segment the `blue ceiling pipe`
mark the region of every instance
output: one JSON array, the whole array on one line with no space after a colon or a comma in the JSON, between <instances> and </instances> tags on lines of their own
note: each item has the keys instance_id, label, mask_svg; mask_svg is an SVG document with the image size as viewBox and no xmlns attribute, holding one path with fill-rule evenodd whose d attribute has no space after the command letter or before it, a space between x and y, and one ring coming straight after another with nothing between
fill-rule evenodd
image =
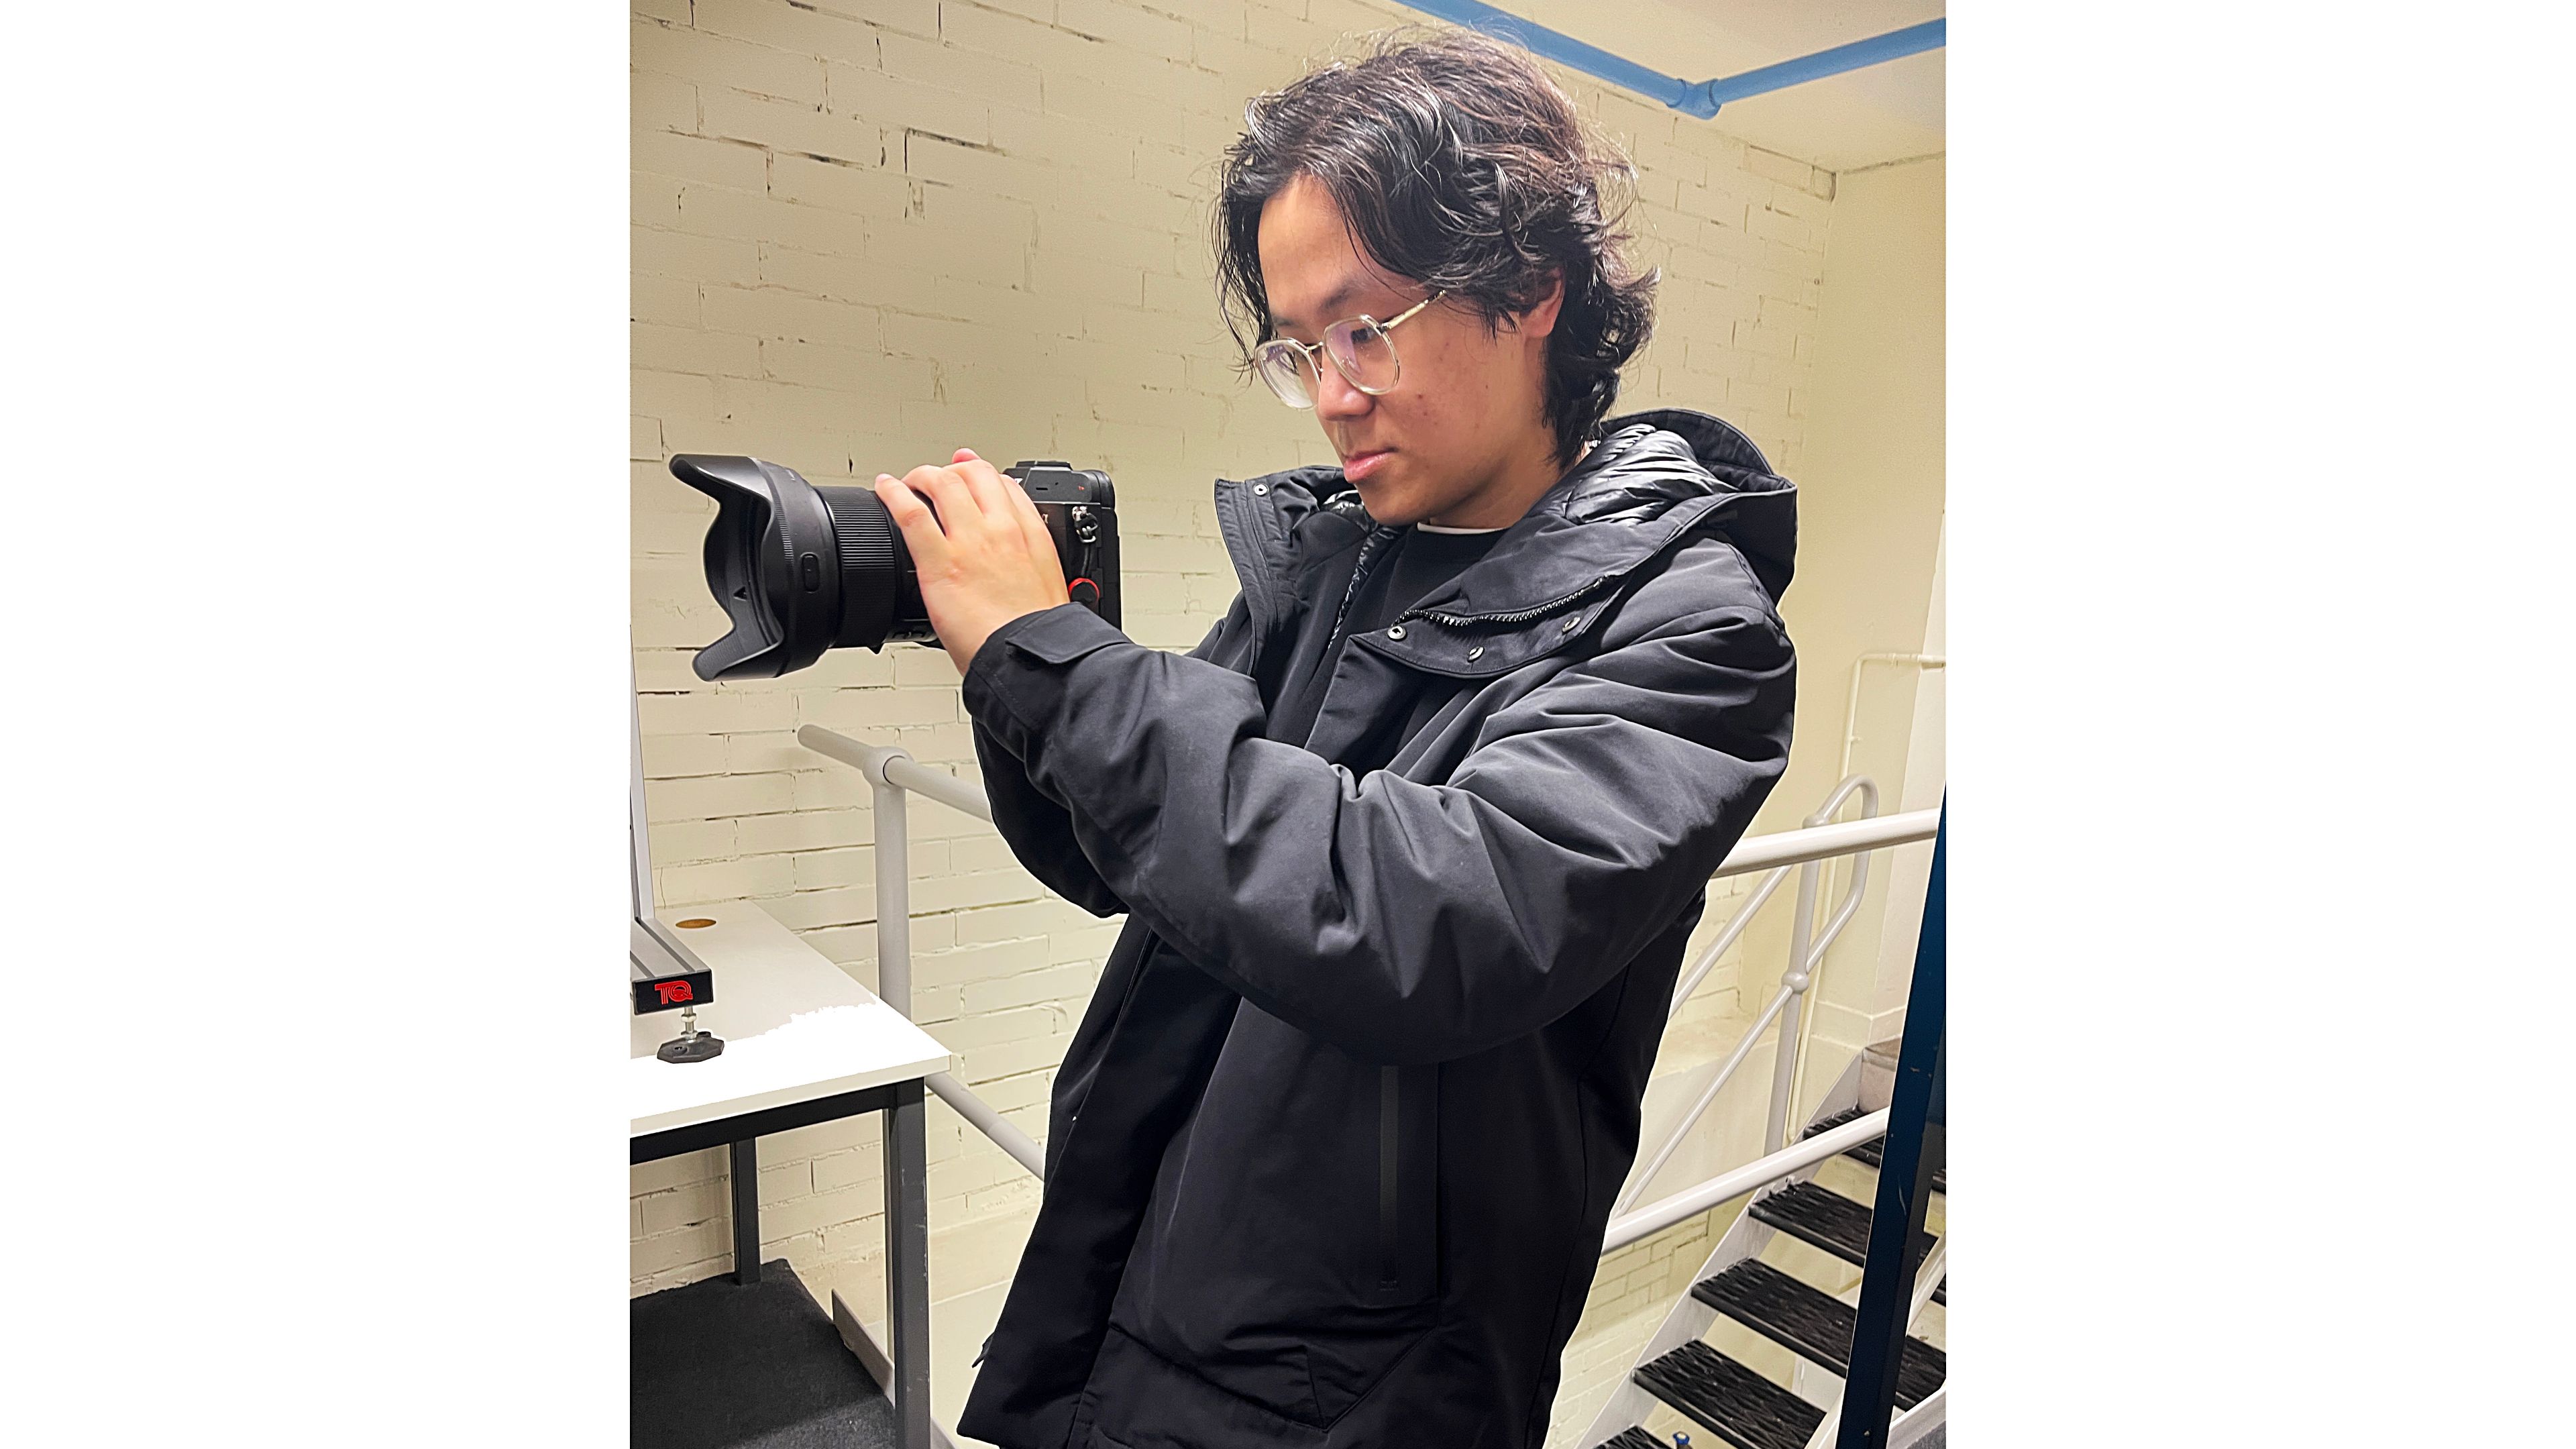
<instances>
[{"instance_id":1,"label":"blue ceiling pipe","mask_svg":"<svg viewBox=\"0 0 2576 1449\"><path fill-rule=\"evenodd\" d=\"M1463 25L1519 41L1538 55L1646 96L1699 119L1713 118L1725 103L1942 47L1946 39L1946 17L1728 77L1693 83L1663 74L1576 39L1476 0L1405 0L1411 8Z\"/></svg>"}]
</instances>

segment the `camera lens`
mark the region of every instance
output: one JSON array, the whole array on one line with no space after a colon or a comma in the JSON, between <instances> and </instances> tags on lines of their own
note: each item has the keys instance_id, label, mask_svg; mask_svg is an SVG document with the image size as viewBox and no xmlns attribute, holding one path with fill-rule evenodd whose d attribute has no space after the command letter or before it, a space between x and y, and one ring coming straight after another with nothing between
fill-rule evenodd
<instances>
[{"instance_id":1,"label":"camera lens","mask_svg":"<svg viewBox=\"0 0 2576 1449\"><path fill-rule=\"evenodd\" d=\"M929 638L930 629L908 551L894 522L871 488L842 486L818 488L787 467L748 457L683 454L669 461L676 478L717 500L718 514L705 537L704 564L710 590L729 615L730 632L695 655L692 669L705 680L775 677L808 667L833 647L881 648L886 642Z\"/></svg>"},{"instance_id":2,"label":"camera lens","mask_svg":"<svg viewBox=\"0 0 2576 1449\"><path fill-rule=\"evenodd\" d=\"M693 658L693 670L704 681L775 677L811 666L828 649L935 640L912 560L899 528L871 487L815 486L789 468L744 456L682 454L670 459L672 474L719 504L703 546L709 590L726 611L732 628ZM1038 505L1055 540L1073 599L1118 623L1117 546L1111 483L1105 475L1056 463L1021 463L1006 471Z\"/></svg>"}]
</instances>

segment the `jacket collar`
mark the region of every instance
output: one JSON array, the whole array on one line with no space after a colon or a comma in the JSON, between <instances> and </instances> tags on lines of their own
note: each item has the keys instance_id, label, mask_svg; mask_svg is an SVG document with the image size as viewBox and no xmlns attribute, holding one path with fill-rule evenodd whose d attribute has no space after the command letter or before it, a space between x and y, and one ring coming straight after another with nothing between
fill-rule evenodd
<instances>
[{"instance_id":1,"label":"jacket collar","mask_svg":"<svg viewBox=\"0 0 2576 1449\"><path fill-rule=\"evenodd\" d=\"M1436 624L1440 633L1532 630L1543 642L1563 629L1533 630L1539 622L1580 615L1617 580L1696 527L1716 527L1735 543L1775 601L1788 583L1794 546L1794 490L1740 431L1711 415L1673 408L1610 419L1592 452L1549 489L1476 563L1405 612ZM1394 533L1369 519L1339 467L1300 468L1216 485L1218 518L1257 628L1263 635L1286 615L1306 575L1372 532ZM1434 668L1447 660L1409 660Z\"/></svg>"}]
</instances>

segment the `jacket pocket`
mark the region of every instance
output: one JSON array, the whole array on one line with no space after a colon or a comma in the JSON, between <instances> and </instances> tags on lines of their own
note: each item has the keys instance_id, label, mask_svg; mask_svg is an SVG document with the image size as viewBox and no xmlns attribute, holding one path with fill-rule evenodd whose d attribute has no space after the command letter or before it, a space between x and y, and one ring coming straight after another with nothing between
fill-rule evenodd
<instances>
[{"instance_id":1,"label":"jacket pocket","mask_svg":"<svg viewBox=\"0 0 2576 1449\"><path fill-rule=\"evenodd\" d=\"M1209 1384L1300 1424L1326 1425L1370 1388L1437 1319L1437 1065L1387 1070L1317 1042L1245 1002L1187 1128L1164 1156L1111 1321L1153 1353Z\"/></svg>"}]
</instances>

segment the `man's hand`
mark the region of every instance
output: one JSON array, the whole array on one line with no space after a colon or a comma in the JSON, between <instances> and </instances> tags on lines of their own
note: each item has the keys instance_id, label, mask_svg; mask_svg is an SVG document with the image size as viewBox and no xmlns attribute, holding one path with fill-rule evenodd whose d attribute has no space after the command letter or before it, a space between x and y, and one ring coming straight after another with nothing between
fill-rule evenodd
<instances>
[{"instance_id":1,"label":"man's hand","mask_svg":"<svg viewBox=\"0 0 2576 1449\"><path fill-rule=\"evenodd\" d=\"M924 604L939 640L962 675L991 633L1010 621L1069 601L1057 549L1039 512L1024 490L970 450L959 448L948 467L919 466L900 479L880 473L875 489L904 535L915 564Z\"/></svg>"}]
</instances>

